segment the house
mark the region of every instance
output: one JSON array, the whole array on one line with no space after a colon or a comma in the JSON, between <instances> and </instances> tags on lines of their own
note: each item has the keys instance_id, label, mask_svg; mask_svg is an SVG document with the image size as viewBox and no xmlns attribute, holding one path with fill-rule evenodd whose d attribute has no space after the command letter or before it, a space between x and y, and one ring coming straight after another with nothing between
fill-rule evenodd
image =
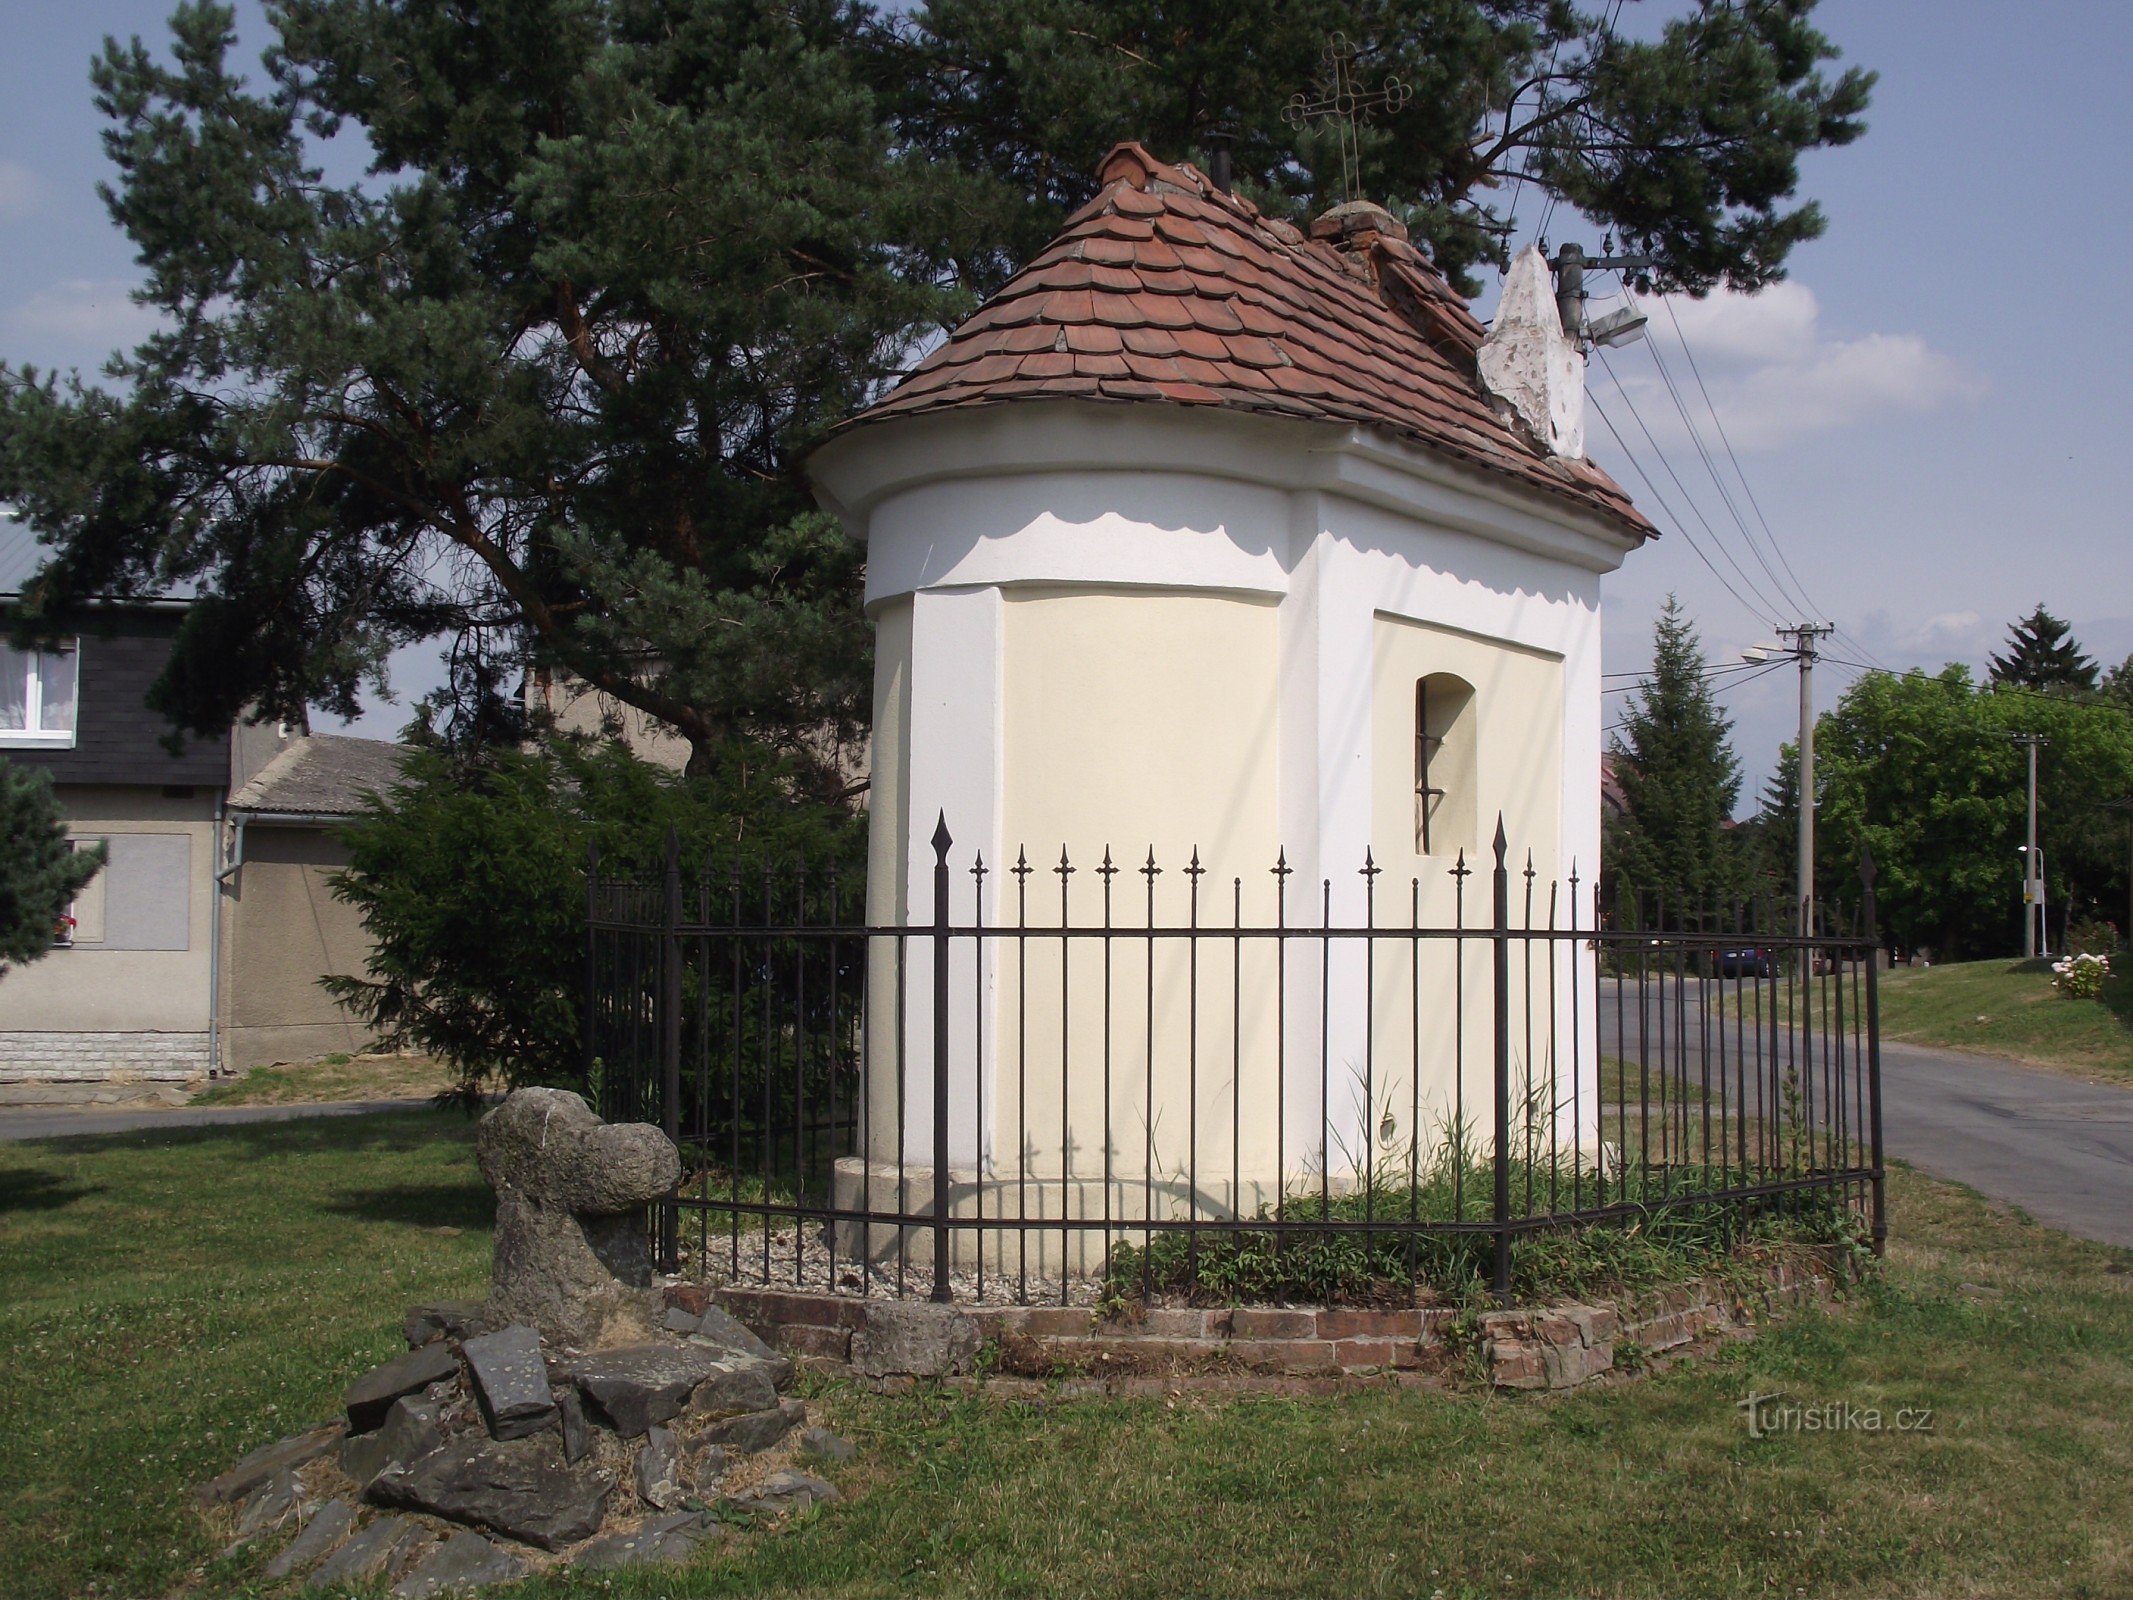
<instances>
[{"instance_id":1,"label":"house","mask_svg":"<svg viewBox=\"0 0 2133 1600\"><path fill-rule=\"evenodd\" d=\"M0 976L0 1103L59 1103L175 1094L213 1073L362 1046L368 1036L316 986L323 973L361 970L369 944L352 909L330 899L325 880L346 858L329 829L393 775L398 746L265 723L167 748L168 723L144 699L165 665L189 601L182 597L97 604L59 648L25 651L0 641L0 759L50 772L73 839L106 846L107 862L71 909L72 924L50 955ZM41 554L29 529L11 518L0 522L0 615L34 570Z\"/></svg>"},{"instance_id":2,"label":"house","mask_svg":"<svg viewBox=\"0 0 2133 1600\"><path fill-rule=\"evenodd\" d=\"M1500 819L1516 861L1547 881L1597 870L1601 835L1600 581L1654 531L1618 486L1582 456L1582 352L1563 332L1545 263L1531 250L1514 265L1494 330L1485 330L1387 212L1361 201L1336 207L1304 231L1131 143L1105 158L1098 194L1044 251L811 461L818 498L868 545L866 603L877 641L868 920L916 927L932 920L936 826L950 837L958 919L1011 927L1095 924L1098 868L1125 870L1103 924L1362 925L1390 904L1434 927L1475 913L1459 867L1484 866ZM1370 1061L1382 1028L1417 1082L1377 1084L1400 1103L1445 1102L1474 1063L1406 1021L1487 1003L1475 975L1383 973L1368 1004L1320 1005L1312 998L1363 974L1361 945L1327 946L1323 971L1278 970L1274 943L1257 941L1221 976L1142 970L1131 941L1105 940L1106 976L1065 990L1065 938L1026 964L988 945L975 1005L955 999L947 1161L959 1178L1009 1162L1074 1187L1142 1161L1138 1137L1120 1149L1109 1083L1148 1074L1144 1123L1173 1142L1208 1119L1207 1088L1283 1109L1213 1151L1228 1205L1244 1211L1288 1182L1282 1127L1367 1149L1375 1111L1329 1106L1326 1069ZM866 1090L876 1173L932 1161L924 1074L875 1073ZM872 1014L876 1061L929 1059L928 956L917 944L871 981L909 1000ZM1047 1099L1021 1097L1012 1067L1022 1039L1052 1040ZM1122 1041L1101 1006L1111 992L1150 996L1140 1038ZM1589 1015L1566 1073L1595 1070Z\"/></svg>"}]
</instances>

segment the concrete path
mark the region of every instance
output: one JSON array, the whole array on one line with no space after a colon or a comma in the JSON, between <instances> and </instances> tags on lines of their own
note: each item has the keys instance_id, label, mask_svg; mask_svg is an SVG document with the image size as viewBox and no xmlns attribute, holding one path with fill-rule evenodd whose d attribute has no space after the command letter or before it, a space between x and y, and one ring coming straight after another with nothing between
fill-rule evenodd
<instances>
[{"instance_id":1,"label":"concrete path","mask_svg":"<svg viewBox=\"0 0 2133 1600\"><path fill-rule=\"evenodd\" d=\"M251 1107L200 1107L80 1111L39 1108L0 1108L0 1143L80 1135L97 1135L169 1129L194 1129L236 1124L280 1122L299 1119L428 1109L432 1102L426 1097L369 1101L317 1103Z\"/></svg>"},{"instance_id":2,"label":"concrete path","mask_svg":"<svg viewBox=\"0 0 2133 1600\"><path fill-rule=\"evenodd\" d=\"M2133 1249L2133 1086L2088 1081L2013 1061L1883 1040L1883 1136L1887 1154L2021 1208L2046 1224L2107 1243ZM1640 1010L1632 988L1617 1012L1613 980L1602 983L1601 1047L1610 1053L1635 1056ZM1728 1030L1715 1030L1710 1042L1712 1064L1732 1062L1734 1042ZM1680 1002L1675 981L1665 985L1670 1004ZM1699 981L1689 979L1690 1016ZM1655 1035L1652 1056L1661 1055Z\"/></svg>"}]
</instances>

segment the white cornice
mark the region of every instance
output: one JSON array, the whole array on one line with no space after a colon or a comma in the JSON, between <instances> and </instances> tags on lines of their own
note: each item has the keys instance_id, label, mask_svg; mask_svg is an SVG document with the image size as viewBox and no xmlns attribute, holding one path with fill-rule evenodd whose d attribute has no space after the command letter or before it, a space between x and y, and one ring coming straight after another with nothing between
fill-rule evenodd
<instances>
[{"instance_id":1,"label":"white cornice","mask_svg":"<svg viewBox=\"0 0 2133 1600\"><path fill-rule=\"evenodd\" d=\"M1365 428L1220 410L1062 399L1011 403L876 422L840 435L818 450L808 465L817 498L864 540L873 509L891 496L925 485L1044 472L1182 472L1286 490L1316 490L1440 527L1458 530L1598 573L1612 572L1641 541L1625 529L1559 498Z\"/></svg>"}]
</instances>

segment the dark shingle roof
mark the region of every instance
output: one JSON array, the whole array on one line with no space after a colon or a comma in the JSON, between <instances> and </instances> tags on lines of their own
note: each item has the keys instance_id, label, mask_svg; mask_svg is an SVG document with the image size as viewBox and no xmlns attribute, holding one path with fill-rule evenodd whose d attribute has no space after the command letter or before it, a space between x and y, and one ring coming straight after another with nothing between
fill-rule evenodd
<instances>
[{"instance_id":1,"label":"dark shingle roof","mask_svg":"<svg viewBox=\"0 0 2133 1600\"><path fill-rule=\"evenodd\" d=\"M341 735L307 734L279 753L230 799L232 810L308 814L324 817L352 815L362 804L365 793L385 791L397 778L406 747L392 742Z\"/></svg>"},{"instance_id":2,"label":"dark shingle roof","mask_svg":"<svg viewBox=\"0 0 2133 1600\"><path fill-rule=\"evenodd\" d=\"M1194 167L1158 162L1136 143L1108 155L1098 174L1105 185L1054 241L853 425L936 411L1056 397L1220 407L1373 426L1583 506L1641 538L1655 531L1620 487L1593 463L1561 459L1513 428L1492 406L1474 370L1484 331L1457 294L1391 218L1373 206L1340 207L1315 224L1310 235L1217 188Z\"/></svg>"}]
</instances>

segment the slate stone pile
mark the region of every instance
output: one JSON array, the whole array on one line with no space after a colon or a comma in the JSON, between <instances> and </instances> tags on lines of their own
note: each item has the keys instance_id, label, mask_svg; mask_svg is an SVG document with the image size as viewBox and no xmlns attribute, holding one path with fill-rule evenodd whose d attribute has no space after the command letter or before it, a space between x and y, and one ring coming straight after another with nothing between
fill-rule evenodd
<instances>
[{"instance_id":1,"label":"slate stone pile","mask_svg":"<svg viewBox=\"0 0 2133 1600\"><path fill-rule=\"evenodd\" d=\"M197 1491L202 1507L234 1507L235 1548L295 1528L264 1574L319 1589L340 1585L388 1585L395 1600L468 1592L557 1565L591 1571L682 1560L739 1521L750 1525L840 1497L836 1487L789 1464L802 1455L842 1463L853 1447L809 1423L803 1403L785 1397L793 1367L726 1312L692 1297L677 1305L652 1291L641 1208L679 1181L679 1155L656 1127L605 1124L574 1093L521 1088L485 1117L476 1139L482 1172L499 1196L489 1300L415 1306L404 1321L408 1351L354 1381L344 1395L345 1420L263 1447Z\"/></svg>"},{"instance_id":2,"label":"slate stone pile","mask_svg":"<svg viewBox=\"0 0 2133 1600\"><path fill-rule=\"evenodd\" d=\"M489 1326L487 1306L417 1306L405 1320L410 1350L351 1383L344 1396L345 1420L259 1450L199 1492L203 1504L233 1506L239 1544L297 1526L264 1575L309 1587L386 1583L397 1600L471 1591L558 1564L589 1572L685 1559L736 1521L758 1522L840 1497L834 1485L786 1463L804 1457L832 1464L852 1459L850 1443L809 1423L803 1403L785 1396L793 1366L719 1308L660 1307L657 1333L637 1343L582 1353L551 1348L526 1322Z\"/></svg>"}]
</instances>

